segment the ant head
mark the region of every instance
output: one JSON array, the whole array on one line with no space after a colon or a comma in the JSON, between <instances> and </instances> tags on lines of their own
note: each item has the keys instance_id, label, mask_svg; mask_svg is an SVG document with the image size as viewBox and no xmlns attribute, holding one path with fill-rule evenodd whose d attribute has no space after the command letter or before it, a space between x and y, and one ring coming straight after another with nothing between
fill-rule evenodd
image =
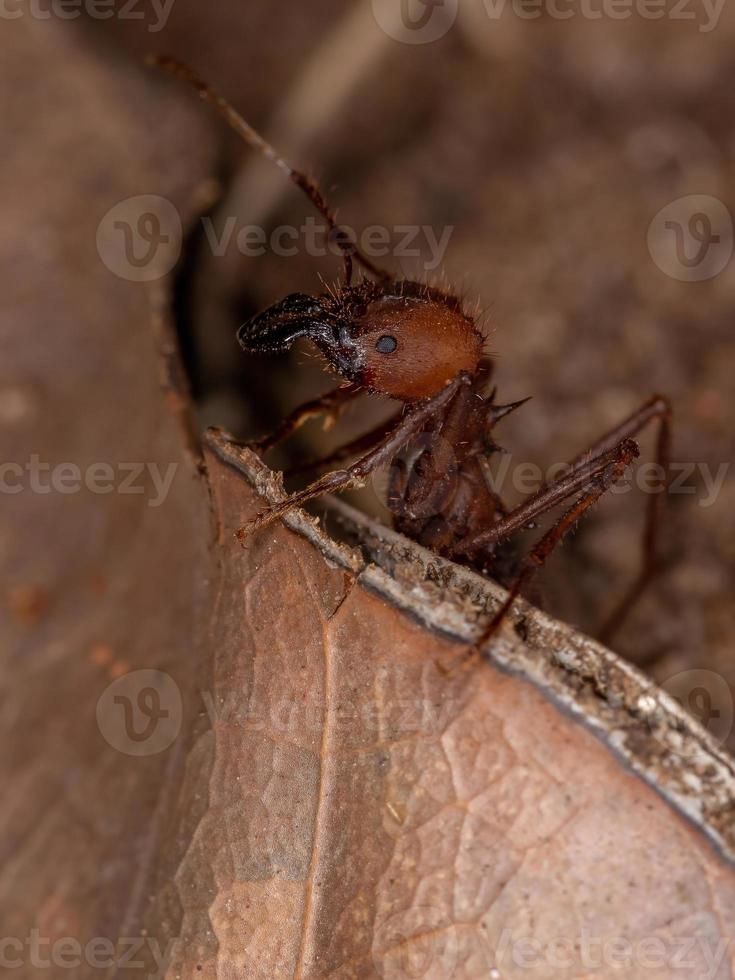
<instances>
[{"instance_id":1,"label":"ant head","mask_svg":"<svg viewBox=\"0 0 735 980\"><path fill-rule=\"evenodd\" d=\"M242 326L237 336L241 345L250 352L284 351L300 336L313 340L336 373L375 392L406 402L431 396L463 371L474 376L481 358L483 339L473 319L464 313L456 297L415 282L368 282L356 287L347 287L335 296L312 297L294 293Z\"/></svg>"},{"instance_id":2,"label":"ant head","mask_svg":"<svg viewBox=\"0 0 735 980\"><path fill-rule=\"evenodd\" d=\"M481 358L483 339L473 319L464 313L458 300L450 294L412 281L394 281L370 261L337 223L319 187L301 171L293 169L226 101L186 65L166 57L153 57L152 63L192 85L248 144L270 160L302 190L325 221L343 254L344 282L338 293L317 298L295 293L241 327L237 337L244 348L250 352L285 351L299 337L305 336L314 341L332 366L342 376L365 387L405 402L432 396L462 371L474 376ZM378 279L351 286L355 262Z\"/></svg>"}]
</instances>

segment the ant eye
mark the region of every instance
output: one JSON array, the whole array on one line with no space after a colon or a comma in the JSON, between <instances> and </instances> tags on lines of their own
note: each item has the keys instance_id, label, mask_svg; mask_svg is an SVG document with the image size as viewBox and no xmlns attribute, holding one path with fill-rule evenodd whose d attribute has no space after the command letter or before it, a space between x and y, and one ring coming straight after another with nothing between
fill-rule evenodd
<instances>
[{"instance_id":1,"label":"ant eye","mask_svg":"<svg viewBox=\"0 0 735 980\"><path fill-rule=\"evenodd\" d=\"M376 350L381 353L388 354L393 353L398 347L396 338L390 335L383 335L377 341L376 346Z\"/></svg>"}]
</instances>

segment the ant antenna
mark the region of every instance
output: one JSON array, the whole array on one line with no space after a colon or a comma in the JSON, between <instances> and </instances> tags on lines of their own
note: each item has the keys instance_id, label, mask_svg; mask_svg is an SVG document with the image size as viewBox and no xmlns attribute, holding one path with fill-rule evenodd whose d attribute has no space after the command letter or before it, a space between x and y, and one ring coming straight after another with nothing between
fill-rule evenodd
<instances>
[{"instance_id":1,"label":"ant antenna","mask_svg":"<svg viewBox=\"0 0 735 980\"><path fill-rule=\"evenodd\" d=\"M362 266L375 276L384 280L390 278L388 274L374 265L349 238L344 229L339 226L318 185L305 174L291 167L276 151L220 94L209 85L190 67L170 57L154 55L147 57L146 62L193 86L198 92L201 98L215 108L235 132L249 145L275 164L303 191L326 222L331 236L343 253L345 283L349 285L352 279L353 255Z\"/></svg>"}]
</instances>

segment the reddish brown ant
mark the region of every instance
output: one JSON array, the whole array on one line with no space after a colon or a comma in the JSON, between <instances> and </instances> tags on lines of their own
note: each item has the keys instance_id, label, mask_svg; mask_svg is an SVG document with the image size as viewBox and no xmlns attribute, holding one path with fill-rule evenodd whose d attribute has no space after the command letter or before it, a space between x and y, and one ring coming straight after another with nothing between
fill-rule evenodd
<instances>
[{"instance_id":1,"label":"reddish brown ant","mask_svg":"<svg viewBox=\"0 0 735 980\"><path fill-rule=\"evenodd\" d=\"M575 523L620 478L640 450L632 438L649 422L658 418L657 460L665 476L660 491L649 498L641 568L636 580L603 626L600 635L607 638L617 628L655 571L657 534L668 479L671 409L668 399L657 394L570 463L563 476L547 483L517 508L508 510L486 480L482 467L497 448L492 439L495 424L525 402L498 405L493 391L485 395L492 373L492 361L483 354L484 338L475 320L452 293L410 280L397 280L374 265L341 229L315 181L293 168L218 94L186 66L165 57L152 62L193 85L247 143L275 163L304 192L324 220L344 259L344 279L334 291L318 296L292 294L244 324L237 333L240 344L249 353L285 351L302 336L314 343L332 369L348 382L293 411L270 436L249 445L262 453L276 445L312 416L337 416L346 403L364 392L385 395L403 404L391 420L314 464L315 470L357 458L348 467L335 469L260 514L236 532L240 541L274 522L291 509L324 494L362 487L377 468L392 464L387 499L397 529L428 548L484 572L492 569L499 545L565 501L574 501L523 560L504 602L476 646L490 638L525 585ZM408 464L397 455L419 436L424 447ZM352 285L355 262L374 278Z\"/></svg>"}]
</instances>

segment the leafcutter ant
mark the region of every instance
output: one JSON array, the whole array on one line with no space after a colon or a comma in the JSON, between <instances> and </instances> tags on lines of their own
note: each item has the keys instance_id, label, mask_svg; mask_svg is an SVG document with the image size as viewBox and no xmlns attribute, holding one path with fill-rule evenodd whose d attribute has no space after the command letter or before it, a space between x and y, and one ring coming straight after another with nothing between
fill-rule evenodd
<instances>
[{"instance_id":1,"label":"leafcutter ant","mask_svg":"<svg viewBox=\"0 0 735 980\"><path fill-rule=\"evenodd\" d=\"M601 638L610 638L656 570L657 537L668 479L671 409L666 397L655 395L571 462L561 476L545 484L515 509L508 509L489 485L484 470L497 447L492 439L497 423L527 400L501 405L489 387L494 365L483 351L484 339L475 319L452 292L414 281L396 278L374 265L341 228L316 182L290 166L226 101L189 68L169 58L156 57L151 62L194 86L204 100L213 105L244 141L278 166L306 195L326 223L343 259L343 278L336 288L319 296L293 293L241 326L237 339L248 353L287 351L298 338L309 338L343 382L334 390L295 409L271 434L250 446L263 454L316 415L336 417L347 403L364 393L382 394L401 403L398 412L387 422L313 464L327 473L263 512L236 532L241 542L294 508L322 495L363 486L377 468L391 466L387 502L398 530L439 554L490 574L499 549L509 538L561 504L568 506L521 562L504 601L476 646L487 641L507 614L517 596L574 524L619 480L640 451L632 438L651 422L658 419L657 460L664 477L659 492L649 496L640 572L600 630ZM408 462L399 454L418 439L421 447ZM356 265L363 270L361 281L353 282Z\"/></svg>"}]
</instances>

